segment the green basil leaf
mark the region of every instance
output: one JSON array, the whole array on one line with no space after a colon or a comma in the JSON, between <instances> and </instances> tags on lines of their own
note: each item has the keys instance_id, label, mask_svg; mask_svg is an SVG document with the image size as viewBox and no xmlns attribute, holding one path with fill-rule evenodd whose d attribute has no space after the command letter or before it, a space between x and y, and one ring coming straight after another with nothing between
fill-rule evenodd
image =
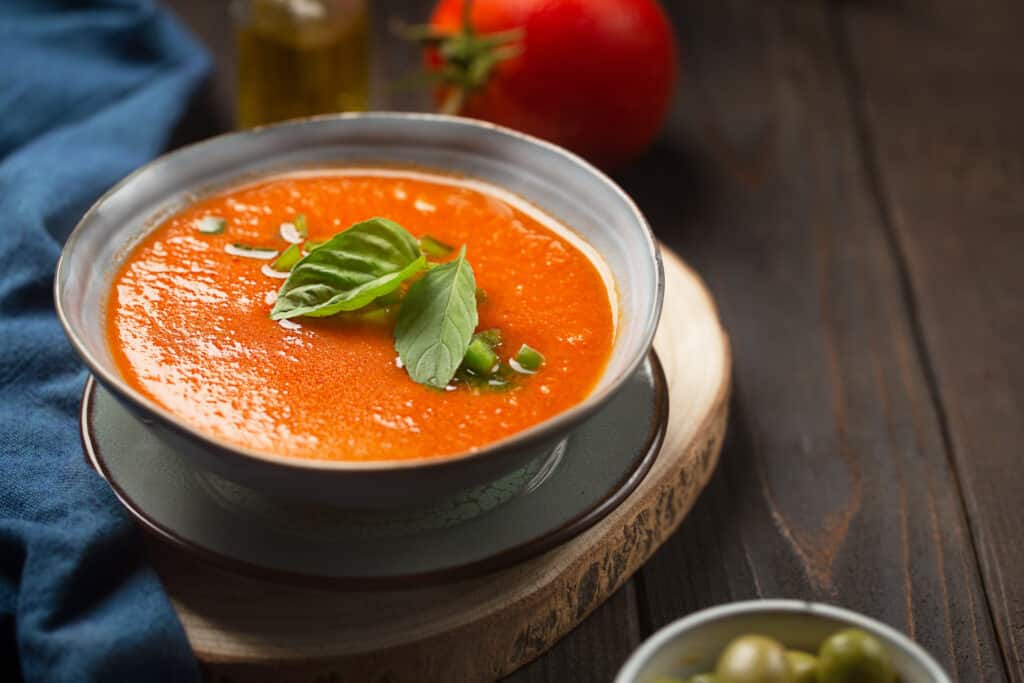
<instances>
[{"instance_id":1,"label":"green basil leaf","mask_svg":"<svg viewBox=\"0 0 1024 683\"><path fill-rule=\"evenodd\" d=\"M411 287L403 301L395 327L395 349L413 381L442 389L450 382L464 357L478 322L478 317L475 294L476 286L472 268L465 258L464 245L455 260L431 269L425 276Z\"/></svg>"},{"instance_id":2,"label":"green basil leaf","mask_svg":"<svg viewBox=\"0 0 1024 683\"><path fill-rule=\"evenodd\" d=\"M339 233L296 263L280 291L270 317L277 320L303 316L320 317L357 309L398 288L401 283L425 267L425 259L421 253L416 239L397 223L384 218L371 218Z\"/></svg>"},{"instance_id":3,"label":"green basil leaf","mask_svg":"<svg viewBox=\"0 0 1024 683\"><path fill-rule=\"evenodd\" d=\"M419 243L421 250L425 255L437 258L442 258L450 254L454 248L428 235L424 235L420 237Z\"/></svg>"}]
</instances>

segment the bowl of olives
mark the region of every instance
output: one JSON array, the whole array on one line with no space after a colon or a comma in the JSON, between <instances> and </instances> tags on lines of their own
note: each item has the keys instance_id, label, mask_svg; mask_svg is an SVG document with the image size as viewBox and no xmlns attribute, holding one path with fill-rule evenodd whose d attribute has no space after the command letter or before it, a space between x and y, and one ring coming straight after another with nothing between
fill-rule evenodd
<instances>
[{"instance_id":1,"label":"bowl of olives","mask_svg":"<svg viewBox=\"0 0 1024 683\"><path fill-rule=\"evenodd\" d=\"M615 679L615 683L951 683L946 673L920 646L889 626L851 611L823 604L788 600L758 600L728 604L700 611L666 626L650 637L627 661Z\"/></svg>"}]
</instances>

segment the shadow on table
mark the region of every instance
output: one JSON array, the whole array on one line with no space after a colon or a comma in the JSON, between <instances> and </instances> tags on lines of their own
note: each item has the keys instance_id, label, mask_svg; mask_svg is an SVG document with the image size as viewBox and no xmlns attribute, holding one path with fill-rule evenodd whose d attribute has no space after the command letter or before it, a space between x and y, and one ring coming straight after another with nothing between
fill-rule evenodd
<instances>
[{"instance_id":1,"label":"shadow on table","mask_svg":"<svg viewBox=\"0 0 1024 683\"><path fill-rule=\"evenodd\" d=\"M700 159L692 149L679 140L665 137L656 142L640 159L614 175L615 179L636 202L659 238L675 248L691 237L700 224L704 212L713 199L713 187Z\"/></svg>"}]
</instances>

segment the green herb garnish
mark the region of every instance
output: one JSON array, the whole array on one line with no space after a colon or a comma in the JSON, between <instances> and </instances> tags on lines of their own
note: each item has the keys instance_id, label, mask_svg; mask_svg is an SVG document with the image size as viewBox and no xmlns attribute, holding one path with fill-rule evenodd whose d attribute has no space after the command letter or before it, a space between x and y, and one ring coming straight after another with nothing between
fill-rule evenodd
<instances>
[{"instance_id":1,"label":"green herb garnish","mask_svg":"<svg viewBox=\"0 0 1024 683\"><path fill-rule=\"evenodd\" d=\"M382 307L372 306L355 313L361 322L380 325L393 323L395 319L395 314L393 309L389 307Z\"/></svg>"},{"instance_id":2,"label":"green herb garnish","mask_svg":"<svg viewBox=\"0 0 1024 683\"><path fill-rule=\"evenodd\" d=\"M474 336L469 345L461 365L478 376L488 377L496 373L499 366L499 360L497 355L489 344L478 336Z\"/></svg>"},{"instance_id":3,"label":"green herb garnish","mask_svg":"<svg viewBox=\"0 0 1024 683\"><path fill-rule=\"evenodd\" d=\"M475 297L475 280L472 268L466 260L464 246L455 260L432 269L411 287L403 302L395 328L395 347L410 377L416 382L442 389L451 381L465 356L478 321Z\"/></svg>"},{"instance_id":4,"label":"green herb garnish","mask_svg":"<svg viewBox=\"0 0 1024 683\"><path fill-rule=\"evenodd\" d=\"M492 372L486 375L481 375L466 368L465 359L463 364L457 372L455 377L455 381L468 387L477 392L503 392L517 389L519 385L513 381L515 373L507 364L499 362Z\"/></svg>"},{"instance_id":5,"label":"green herb garnish","mask_svg":"<svg viewBox=\"0 0 1024 683\"><path fill-rule=\"evenodd\" d=\"M399 289L396 289L388 293L379 297L376 302L377 303L383 306L388 306L397 304L401 302L404 296L403 292Z\"/></svg>"},{"instance_id":6,"label":"green herb garnish","mask_svg":"<svg viewBox=\"0 0 1024 683\"><path fill-rule=\"evenodd\" d=\"M197 226L198 232L205 234L220 234L225 231L227 224L226 219L214 216L208 216L201 219Z\"/></svg>"},{"instance_id":7,"label":"green herb garnish","mask_svg":"<svg viewBox=\"0 0 1024 683\"><path fill-rule=\"evenodd\" d=\"M493 349L494 348L501 345L503 341L503 335L501 329L497 328L489 328L491 329L484 330L474 335L474 338L480 339Z\"/></svg>"},{"instance_id":8,"label":"green herb garnish","mask_svg":"<svg viewBox=\"0 0 1024 683\"><path fill-rule=\"evenodd\" d=\"M508 382L498 375L508 371L494 350L502 341L500 330L492 329L473 335L478 322L477 305L480 294L464 245L455 259L445 264L427 263L424 252L434 256L449 256L452 248L426 235L418 241L399 224L384 218L375 218L356 224L323 243L305 241L303 257L298 244L291 244L272 265L275 270L290 271L271 312L271 319L281 320L304 315L318 317L339 314L352 321L385 324L395 320L395 347L404 368L415 382L444 389L461 369L460 377L471 376L507 387ZM426 269L427 273L410 287L403 297L403 283ZM296 217L296 231L306 228L303 216ZM286 239L296 237L289 228Z\"/></svg>"},{"instance_id":9,"label":"green herb garnish","mask_svg":"<svg viewBox=\"0 0 1024 683\"><path fill-rule=\"evenodd\" d=\"M297 214L293 222L297 232L302 238L306 238L308 235L308 229L307 220L304 214Z\"/></svg>"},{"instance_id":10,"label":"green herb garnish","mask_svg":"<svg viewBox=\"0 0 1024 683\"><path fill-rule=\"evenodd\" d=\"M532 374L538 371L545 362L545 358L540 352L524 343L510 362L511 367L518 372Z\"/></svg>"},{"instance_id":11,"label":"green herb garnish","mask_svg":"<svg viewBox=\"0 0 1024 683\"><path fill-rule=\"evenodd\" d=\"M420 249L425 255L436 258L441 258L447 256L453 252L454 248L428 235L424 235L419 240Z\"/></svg>"},{"instance_id":12,"label":"green herb garnish","mask_svg":"<svg viewBox=\"0 0 1024 683\"><path fill-rule=\"evenodd\" d=\"M251 246L243 243L232 243L225 246L225 252L231 255L261 260L270 260L277 256L277 250L268 248Z\"/></svg>"},{"instance_id":13,"label":"green herb garnish","mask_svg":"<svg viewBox=\"0 0 1024 683\"><path fill-rule=\"evenodd\" d=\"M293 267L290 275L283 285L271 313L271 319L278 320L301 316L321 317L361 308L375 299L396 289L407 279L424 268L425 260L415 239L401 226L390 220L378 217L356 224L336 235L320 247L310 252Z\"/></svg>"},{"instance_id":14,"label":"green herb garnish","mask_svg":"<svg viewBox=\"0 0 1024 683\"><path fill-rule=\"evenodd\" d=\"M293 267L302 257L302 252L298 244L293 243L281 253L281 255L270 266L275 270L285 272L290 271Z\"/></svg>"}]
</instances>

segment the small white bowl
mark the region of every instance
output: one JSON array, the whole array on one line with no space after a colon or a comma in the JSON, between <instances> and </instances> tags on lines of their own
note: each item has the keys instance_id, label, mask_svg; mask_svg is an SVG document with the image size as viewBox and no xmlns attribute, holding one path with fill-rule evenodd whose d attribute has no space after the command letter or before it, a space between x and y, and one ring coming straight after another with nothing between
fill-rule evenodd
<instances>
[{"instance_id":1,"label":"small white bowl","mask_svg":"<svg viewBox=\"0 0 1024 683\"><path fill-rule=\"evenodd\" d=\"M839 630L855 627L870 633L879 640L887 652L901 683L950 683L950 679L934 659L918 645L896 630L880 622L848 610L824 604L790 600L756 600L726 604L700 611L663 627L643 643L627 661L616 677L615 683L647 683L659 676L690 676L713 670L718 656L735 637L750 634L761 634L775 638L788 648L815 653L825 639Z\"/></svg>"}]
</instances>

